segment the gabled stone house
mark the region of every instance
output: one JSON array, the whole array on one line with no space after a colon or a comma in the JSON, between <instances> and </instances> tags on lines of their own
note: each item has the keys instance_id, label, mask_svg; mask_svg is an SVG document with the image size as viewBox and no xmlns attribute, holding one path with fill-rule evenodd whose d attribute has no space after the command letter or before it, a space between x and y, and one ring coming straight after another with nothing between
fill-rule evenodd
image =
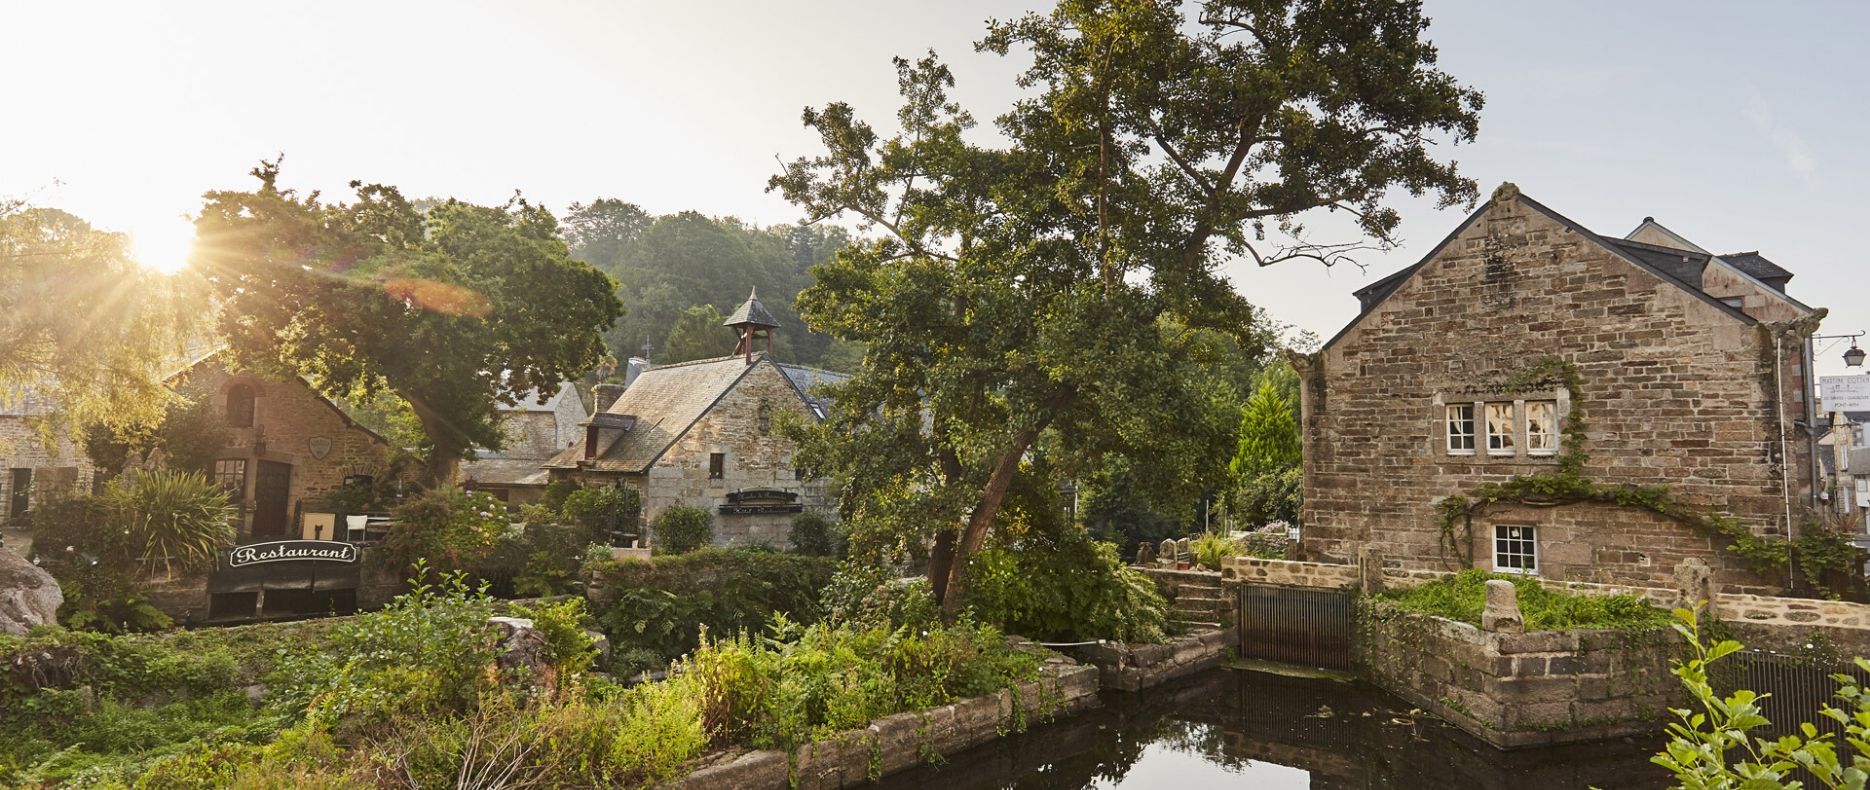
<instances>
[{"instance_id":1,"label":"gabled stone house","mask_svg":"<svg viewBox=\"0 0 1870 790\"><path fill-rule=\"evenodd\" d=\"M1669 495L1697 513L1729 514L1763 540L1782 540L1815 501L1814 438L1809 419L1809 337L1822 315L1784 292L1791 274L1756 254L1712 255L1647 218L1624 239L1595 234L1506 184L1418 263L1356 292L1363 312L1318 352L1297 359L1303 387L1304 476L1303 549L1310 558L1354 562L1359 546L1370 546L1403 568L1440 569L1468 566L1561 579L1615 582L1664 582L1687 557L1701 558L1726 585L1780 587L1786 580L1756 575L1726 546L1733 541L1640 507L1534 496L1482 508L1469 520L1444 516L1443 499L1521 475L1559 475L1568 459L1594 485L1668 485Z\"/></svg>"},{"instance_id":2,"label":"gabled stone house","mask_svg":"<svg viewBox=\"0 0 1870 790\"><path fill-rule=\"evenodd\" d=\"M787 546L791 519L802 511L828 508L825 480L801 478L791 464L796 447L776 429L781 419L823 420L827 403L811 391L814 385L844 380L839 374L771 360L771 333L779 324L753 295L724 324L734 329L739 343L731 356L645 368L626 387L602 383L596 389L596 412L585 425L582 439L544 464L554 479L572 479L586 485L624 485L641 493L645 523L672 505L705 507L715 515L715 544Z\"/></svg>"},{"instance_id":3,"label":"gabled stone house","mask_svg":"<svg viewBox=\"0 0 1870 790\"><path fill-rule=\"evenodd\" d=\"M353 479L377 480L391 474L392 445L297 378L279 380L225 369L217 353L200 360L178 374L176 385L204 393L226 428L229 439L210 469L210 478L224 486L240 509L238 542L309 538L302 516L307 512L325 510L320 500ZM332 531L323 531L322 539L334 539Z\"/></svg>"},{"instance_id":4,"label":"gabled stone house","mask_svg":"<svg viewBox=\"0 0 1870 790\"><path fill-rule=\"evenodd\" d=\"M506 443L501 450L479 450L475 458L461 463L459 477L463 488L487 492L512 505L539 500L550 479L542 464L581 439L589 413L574 383L565 382L548 398L537 392L530 393L515 404L498 404Z\"/></svg>"}]
</instances>

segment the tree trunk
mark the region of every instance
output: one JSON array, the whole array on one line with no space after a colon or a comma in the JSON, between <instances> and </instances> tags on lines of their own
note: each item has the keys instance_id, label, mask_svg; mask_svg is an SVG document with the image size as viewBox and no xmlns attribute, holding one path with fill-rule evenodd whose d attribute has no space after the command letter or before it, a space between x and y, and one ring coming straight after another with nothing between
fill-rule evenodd
<instances>
[{"instance_id":1,"label":"tree trunk","mask_svg":"<svg viewBox=\"0 0 1870 790\"><path fill-rule=\"evenodd\" d=\"M430 488L452 485L457 478L460 460L465 449L459 440L458 435L444 419L418 399L404 395L405 400L409 403L431 445L429 456L423 464L420 485Z\"/></svg>"},{"instance_id":2,"label":"tree trunk","mask_svg":"<svg viewBox=\"0 0 1870 790\"><path fill-rule=\"evenodd\" d=\"M937 603L944 601L948 586L950 572L954 565L957 530L947 530L937 534L930 556L926 575L930 581L934 598Z\"/></svg>"},{"instance_id":3,"label":"tree trunk","mask_svg":"<svg viewBox=\"0 0 1870 790\"><path fill-rule=\"evenodd\" d=\"M953 558L946 574L947 582L938 596L945 620L953 622L964 608L967 589L966 571L969 559L982 548L987 531L997 514L1026 451L1037 437L1039 428L1019 431L1011 445L998 459L974 509L953 551Z\"/></svg>"}]
</instances>

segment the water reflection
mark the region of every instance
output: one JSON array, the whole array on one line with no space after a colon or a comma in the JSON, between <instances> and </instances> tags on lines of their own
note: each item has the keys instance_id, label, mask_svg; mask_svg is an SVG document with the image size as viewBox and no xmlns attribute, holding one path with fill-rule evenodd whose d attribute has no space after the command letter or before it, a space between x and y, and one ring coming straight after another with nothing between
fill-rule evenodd
<instances>
[{"instance_id":1,"label":"water reflection","mask_svg":"<svg viewBox=\"0 0 1870 790\"><path fill-rule=\"evenodd\" d=\"M1658 742L1622 740L1567 747L1501 752L1431 717L1410 715L1410 705L1364 685L1217 669L1139 694L1106 694L1105 707L951 757L945 764L920 768L882 780L879 786L891 790L932 787L1061 790L1081 788L1171 788L1175 790L1320 788L1495 788L1521 790L1597 787L1606 790L1644 790L1666 786L1668 777L1647 761Z\"/></svg>"}]
</instances>

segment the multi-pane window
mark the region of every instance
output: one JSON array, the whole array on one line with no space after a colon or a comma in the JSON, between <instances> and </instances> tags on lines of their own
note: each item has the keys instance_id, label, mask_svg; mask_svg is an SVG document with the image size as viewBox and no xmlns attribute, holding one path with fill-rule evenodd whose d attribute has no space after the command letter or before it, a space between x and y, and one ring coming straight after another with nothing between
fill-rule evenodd
<instances>
[{"instance_id":1,"label":"multi-pane window","mask_svg":"<svg viewBox=\"0 0 1870 790\"><path fill-rule=\"evenodd\" d=\"M1450 454L1472 454L1475 450L1475 414L1473 404L1455 404L1447 407L1447 449Z\"/></svg>"},{"instance_id":2,"label":"multi-pane window","mask_svg":"<svg viewBox=\"0 0 1870 790\"><path fill-rule=\"evenodd\" d=\"M1487 447L1489 455L1514 455L1515 448L1514 404L1509 402L1486 404L1485 409Z\"/></svg>"},{"instance_id":3,"label":"multi-pane window","mask_svg":"<svg viewBox=\"0 0 1870 790\"><path fill-rule=\"evenodd\" d=\"M1540 455L1554 454L1558 449L1557 416L1556 402L1552 401L1527 401L1526 406L1526 447L1529 454Z\"/></svg>"},{"instance_id":4,"label":"multi-pane window","mask_svg":"<svg viewBox=\"0 0 1870 790\"><path fill-rule=\"evenodd\" d=\"M724 478L725 466L725 459L726 457L724 453L711 453L709 461L709 479L720 479Z\"/></svg>"},{"instance_id":5,"label":"multi-pane window","mask_svg":"<svg viewBox=\"0 0 1870 790\"><path fill-rule=\"evenodd\" d=\"M1510 525L1496 525L1494 539L1494 569L1499 572L1511 573L1534 574L1538 573L1536 528L1532 526Z\"/></svg>"},{"instance_id":6,"label":"multi-pane window","mask_svg":"<svg viewBox=\"0 0 1870 790\"><path fill-rule=\"evenodd\" d=\"M224 490L232 501L240 501L244 499L247 464L246 459L222 459L214 462L213 481Z\"/></svg>"}]
</instances>

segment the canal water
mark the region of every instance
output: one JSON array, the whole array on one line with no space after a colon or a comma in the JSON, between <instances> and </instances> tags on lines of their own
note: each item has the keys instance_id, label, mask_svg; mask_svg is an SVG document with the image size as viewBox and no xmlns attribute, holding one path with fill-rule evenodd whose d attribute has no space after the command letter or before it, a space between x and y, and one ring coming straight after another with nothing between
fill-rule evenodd
<instances>
[{"instance_id":1,"label":"canal water","mask_svg":"<svg viewBox=\"0 0 1870 790\"><path fill-rule=\"evenodd\" d=\"M1209 671L1140 693L1105 693L1103 708L1051 723L886 779L878 784L887 790L918 788L1056 790L1084 788L1196 790L1286 790L1356 788L1439 788L1537 790L1597 787L1603 790L1650 790L1667 786L1668 774L1647 760L1661 744L1660 724L1657 736L1562 747L1501 752L1379 690L1357 683L1221 669Z\"/></svg>"}]
</instances>

